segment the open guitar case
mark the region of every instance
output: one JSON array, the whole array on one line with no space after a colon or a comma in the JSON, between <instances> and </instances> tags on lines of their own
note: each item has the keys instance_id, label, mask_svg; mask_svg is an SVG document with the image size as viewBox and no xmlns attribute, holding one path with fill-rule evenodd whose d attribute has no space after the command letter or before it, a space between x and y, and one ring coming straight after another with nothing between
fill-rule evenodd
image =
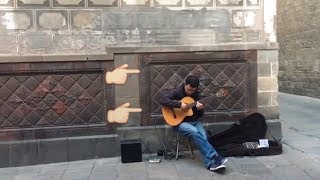
<instances>
[{"instance_id":1,"label":"open guitar case","mask_svg":"<svg viewBox=\"0 0 320 180\"><path fill-rule=\"evenodd\" d=\"M221 155L226 157L231 156L255 156L276 155L282 153L282 144L278 141L271 135L273 138L273 140L268 140L269 147L248 146L248 144L259 144L259 139L264 139L268 128L266 123L265 118L262 114L258 113L253 113L239 120L239 123L235 123L228 129L212 136L210 131L208 131L208 139L209 141L217 151Z\"/></svg>"}]
</instances>

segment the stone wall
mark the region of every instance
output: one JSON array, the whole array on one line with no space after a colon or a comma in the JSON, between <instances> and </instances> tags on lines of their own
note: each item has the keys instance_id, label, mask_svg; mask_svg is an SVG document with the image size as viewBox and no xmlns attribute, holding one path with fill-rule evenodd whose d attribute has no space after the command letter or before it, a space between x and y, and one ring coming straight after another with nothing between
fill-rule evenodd
<instances>
[{"instance_id":1,"label":"stone wall","mask_svg":"<svg viewBox=\"0 0 320 180\"><path fill-rule=\"evenodd\" d=\"M278 41L280 45L279 54L279 90L283 92L320 98L320 91L319 87L320 81L320 68L319 64L320 56L319 50L320 40L320 32L319 28L320 20L320 2L315 0L311 1L280 0L282 1L278 1L278 16L277 20L278 28Z\"/></svg>"},{"instance_id":2,"label":"stone wall","mask_svg":"<svg viewBox=\"0 0 320 180\"><path fill-rule=\"evenodd\" d=\"M7 42L0 44L0 54L7 55L34 55L57 54L105 54L105 47L111 45L129 46L136 45L144 46L153 45L200 45L207 44L273 42L274 34L265 33L263 19L263 1L259 0L175 0L171 1L165 0L141 0L137 1L129 0L80 0L76 1L56 0L9 0L0 2L0 17L2 22L0 26L0 42Z\"/></svg>"},{"instance_id":3,"label":"stone wall","mask_svg":"<svg viewBox=\"0 0 320 180\"><path fill-rule=\"evenodd\" d=\"M160 113L156 98L162 89L172 87L183 80L189 74L196 74L201 80L201 87L207 95L223 87L230 89L230 95L224 99L217 100L206 106L208 110L203 119L205 128L217 132L230 126L233 122L250 113L258 111L265 115L275 137L281 139L281 126L278 120L279 115L277 102L278 48L275 31L276 0L121 0L80 0L76 1L56 0L9 0L0 2L0 61L0 141L0 152L3 152L0 166L14 166L114 156L119 155L119 144L121 139L132 138L139 138L154 151L159 147L159 139L172 139L172 128L159 121ZM140 69L142 73L129 75L127 83L123 85L107 85L104 80L106 71L110 71L126 62L130 68ZM130 102L132 107L142 108L142 113L130 113L128 124L112 124L107 122L106 117L108 111L126 102ZM156 123L159 133L155 133Z\"/></svg>"}]
</instances>

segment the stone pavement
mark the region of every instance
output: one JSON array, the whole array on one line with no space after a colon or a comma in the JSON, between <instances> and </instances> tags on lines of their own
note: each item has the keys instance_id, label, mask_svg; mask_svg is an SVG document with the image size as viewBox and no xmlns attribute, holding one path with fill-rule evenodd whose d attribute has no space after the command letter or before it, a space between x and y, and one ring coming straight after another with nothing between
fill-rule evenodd
<instances>
[{"instance_id":1,"label":"stone pavement","mask_svg":"<svg viewBox=\"0 0 320 180\"><path fill-rule=\"evenodd\" d=\"M274 156L252 157L230 157L224 174L220 174L208 171L203 167L198 154L196 154L196 159L191 159L187 157L176 160L164 160L160 163L149 163L147 160L148 156L144 157L144 161L139 163L129 163L125 164L121 163L119 157L81 161L30 166L9 168L0 168L0 180L34 180L38 179L51 180L74 180L78 179L103 180L111 180L118 179L126 180L133 179L142 180L146 179L155 180L162 179L167 180L173 180L180 179L185 180L189 179L204 180L222 179L235 180L260 180L264 179L273 180L302 180L313 180L320 179L320 117L318 114L320 107L320 100L311 98L279 93L280 120L282 124L283 138L283 154Z\"/></svg>"}]
</instances>

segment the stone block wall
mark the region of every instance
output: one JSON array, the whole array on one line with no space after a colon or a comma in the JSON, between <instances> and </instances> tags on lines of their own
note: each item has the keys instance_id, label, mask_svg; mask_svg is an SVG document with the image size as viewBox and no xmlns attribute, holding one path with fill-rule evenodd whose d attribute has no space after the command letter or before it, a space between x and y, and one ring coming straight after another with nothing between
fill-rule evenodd
<instances>
[{"instance_id":1,"label":"stone block wall","mask_svg":"<svg viewBox=\"0 0 320 180\"><path fill-rule=\"evenodd\" d=\"M0 54L7 55L34 55L57 54L105 54L105 47L110 45L127 46L174 45L193 45L235 43L245 43L276 42L268 37L273 35L264 30L264 0L164 0L104 0L79 0L75 1L57 0L8 0L1 1L0 8L0 42L7 42L0 45Z\"/></svg>"},{"instance_id":2,"label":"stone block wall","mask_svg":"<svg viewBox=\"0 0 320 180\"><path fill-rule=\"evenodd\" d=\"M320 2L315 0L311 1L280 0L282 1L278 1L278 14L277 18L278 30L278 41L280 46L279 53L279 90L282 92L313 97L320 98L320 90L319 86L320 82L320 55L319 51L320 39L320 32L319 28L320 20Z\"/></svg>"},{"instance_id":3,"label":"stone block wall","mask_svg":"<svg viewBox=\"0 0 320 180\"><path fill-rule=\"evenodd\" d=\"M275 31L276 0L118 0L5 0L0 3L0 151L5 153L0 166L14 166L114 156L119 155L119 140L125 138L142 138L143 142L150 145L150 151L159 148L159 136L164 139L172 138L172 129L159 119L153 120L153 116L161 117L156 98L162 87L168 88L183 80L189 74L194 74L201 78L201 87L207 95L222 87L227 87L233 92L224 99L218 100L205 107L209 110L203 120L206 129L220 130L249 113L258 111L265 115L275 138L281 138L281 125L277 120L279 115L277 102L278 48ZM141 70L140 74L129 75L126 85L107 85L104 80L106 71L110 71L124 63ZM107 112L126 102L130 102L132 107L142 108L142 113L130 113L128 124L109 124L106 119ZM55 144L59 144L56 150L50 150Z\"/></svg>"}]
</instances>

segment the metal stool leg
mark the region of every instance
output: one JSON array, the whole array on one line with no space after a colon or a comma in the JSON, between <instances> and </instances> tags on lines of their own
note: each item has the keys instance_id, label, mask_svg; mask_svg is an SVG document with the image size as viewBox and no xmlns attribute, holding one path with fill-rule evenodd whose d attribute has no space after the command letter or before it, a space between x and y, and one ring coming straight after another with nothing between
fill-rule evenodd
<instances>
[{"instance_id":1,"label":"metal stool leg","mask_svg":"<svg viewBox=\"0 0 320 180\"><path fill-rule=\"evenodd\" d=\"M194 159L194 155L193 150L191 146L191 138L189 138L188 141L189 150L191 155L191 158Z\"/></svg>"},{"instance_id":2,"label":"metal stool leg","mask_svg":"<svg viewBox=\"0 0 320 180\"><path fill-rule=\"evenodd\" d=\"M179 134L177 131L176 136L176 155L175 159L177 160L179 157L180 154L181 156L181 152L178 151L180 151L179 147L180 149L180 143ZM194 159L194 155L193 150L191 144L192 139L190 138L188 138L188 150L189 148L191 158Z\"/></svg>"},{"instance_id":3,"label":"metal stool leg","mask_svg":"<svg viewBox=\"0 0 320 180\"><path fill-rule=\"evenodd\" d=\"M176 136L176 155L175 159L177 160L179 155L179 144L180 146L179 141L179 137L177 136L179 136L177 131Z\"/></svg>"}]
</instances>

